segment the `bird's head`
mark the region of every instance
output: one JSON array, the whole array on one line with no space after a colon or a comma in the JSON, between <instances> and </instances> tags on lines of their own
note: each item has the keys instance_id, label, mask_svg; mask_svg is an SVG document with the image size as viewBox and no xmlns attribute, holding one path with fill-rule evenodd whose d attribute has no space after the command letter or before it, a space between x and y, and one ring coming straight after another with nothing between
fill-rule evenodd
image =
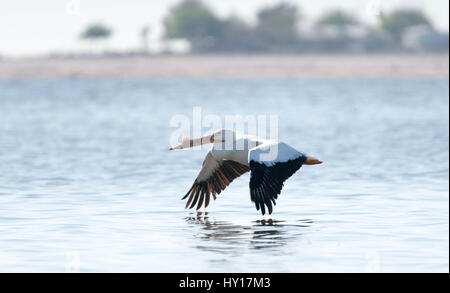
<instances>
[{"instance_id":1,"label":"bird's head","mask_svg":"<svg viewBox=\"0 0 450 293\"><path fill-rule=\"evenodd\" d=\"M187 138L183 139L181 144L177 145L178 146L170 147L169 150L171 150L189 148L206 144L213 143L221 143L229 141L234 141L236 134L233 130L226 129L222 129L212 133L214 134L207 135L203 137L193 139Z\"/></svg>"}]
</instances>

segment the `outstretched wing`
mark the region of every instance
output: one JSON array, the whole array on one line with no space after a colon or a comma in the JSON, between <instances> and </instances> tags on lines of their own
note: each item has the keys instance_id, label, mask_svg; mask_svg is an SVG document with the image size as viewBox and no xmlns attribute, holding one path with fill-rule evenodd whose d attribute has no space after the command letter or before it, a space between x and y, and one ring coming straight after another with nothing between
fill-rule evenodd
<instances>
[{"instance_id":1,"label":"outstretched wing","mask_svg":"<svg viewBox=\"0 0 450 293\"><path fill-rule=\"evenodd\" d=\"M262 214L265 215L265 206L267 206L269 214L271 214L277 198L283 187L284 182L296 172L303 164L307 159L306 155L298 151L286 144L281 142L267 142L253 149L249 153L249 163L251 172L250 185L250 193L252 202L254 202L257 210L261 209Z\"/></svg>"},{"instance_id":2,"label":"outstretched wing","mask_svg":"<svg viewBox=\"0 0 450 293\"><path fill-rule=\"evenodd\" d=\"M247 166L231 160L219 160L215 158L213 154L209 151L203 163L203 166L190 190L187 193L182 199L186 199L189 195L189 198L186 204L185 208L193 208L198 201L197 210L201 208L204 201L206 207L209 205L211 193L215 201L216 197L216 194L220 194L234 179L249 171L249 167Z\"/></svg>"}]
</instances>

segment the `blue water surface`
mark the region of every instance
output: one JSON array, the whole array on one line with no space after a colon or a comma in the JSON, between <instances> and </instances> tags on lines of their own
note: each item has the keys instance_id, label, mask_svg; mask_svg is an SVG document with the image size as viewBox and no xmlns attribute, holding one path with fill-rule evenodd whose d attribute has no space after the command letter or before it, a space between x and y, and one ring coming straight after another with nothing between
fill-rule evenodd
<instances>
[{"instance_id":1,"label":"blue water surface","mask_svg":"<svg viewBox=\"0 0 450 293\"><path fill-rule=\"evenodd\" d=\"M0 272L365 272L449 272L449 79L364 79L244 80L154 79L150 80L92 79L65 79L61 80L0 80ZM200 106L203 117L207 115L278 115L278 137L292 146L324 161L323 165L305 166L287 181L272 215L261 215L250 201L248 173L237 179L204 211L185 210L181 198L191 186L200 169L207 149L167 151L174 128L169 124L174 115L187 115L192 123L193 109Z\"/></svg>"}]
</instances>

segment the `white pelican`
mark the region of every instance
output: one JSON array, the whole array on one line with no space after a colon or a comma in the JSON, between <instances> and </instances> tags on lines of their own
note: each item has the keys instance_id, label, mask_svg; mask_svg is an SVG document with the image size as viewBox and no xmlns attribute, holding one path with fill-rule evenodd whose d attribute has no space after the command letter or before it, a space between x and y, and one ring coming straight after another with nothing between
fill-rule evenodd
<instances>
[{"instance_id":1,"label":"white pelican","mask_svg":"<svg viewBox=\"0 0 450 293\"><path fill-rule=\"evenodd\" d=\"M253 136L239 134L231 130L224 129L207 136L195 139L184 138L181 144L168 149L170 150L181 149L213 143L212 147L207 154L202 167L194 183L183 199L189 197L185 208L193 208L197 203L197 210L201 208L204 201L206 208L209 204L211 194L216 200L216 194L220 194L234 179L249 171L250 171L250 198L258 210L264 215L267 207L269 215L273 210L273 206L281 191L285 180L292 176L303 164L310 165L321 164L321 161L313 157L307 156L282 142L261 139ZM274 150L275 157L270 155L270 150Z\"/></svg>"}]
</instances>

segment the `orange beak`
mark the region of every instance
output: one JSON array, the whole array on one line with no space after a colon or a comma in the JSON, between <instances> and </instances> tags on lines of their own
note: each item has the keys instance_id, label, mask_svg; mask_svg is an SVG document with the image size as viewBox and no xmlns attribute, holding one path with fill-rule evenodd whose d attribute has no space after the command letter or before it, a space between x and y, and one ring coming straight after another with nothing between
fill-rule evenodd
<instances>
[{"instance_id":1,"label":"orange beak","mask_svg":"<svg viewBox=\"0 0 450 293\"><path fill-rule=\"evenodd\" d=\"M181 149L190 148L197 146L203 145L204 144L213 143L214 141L214 135L208 135L203 137L194 139L184 138L182 141L182 143L176 146L172 147L169 148L169 150Z\"/></svg>"},{"instance_id":2,"label":"orange beak","mask_svg":"<svg viewBox=\"0 0 450 293\"><path fill-rule=\"evenodd\" d=\"M316 158L312 157L307 157L307 158L304 164L307 165L312 165L319 164L323 163L323 162Z\"/></svg>"}]
</instances>

